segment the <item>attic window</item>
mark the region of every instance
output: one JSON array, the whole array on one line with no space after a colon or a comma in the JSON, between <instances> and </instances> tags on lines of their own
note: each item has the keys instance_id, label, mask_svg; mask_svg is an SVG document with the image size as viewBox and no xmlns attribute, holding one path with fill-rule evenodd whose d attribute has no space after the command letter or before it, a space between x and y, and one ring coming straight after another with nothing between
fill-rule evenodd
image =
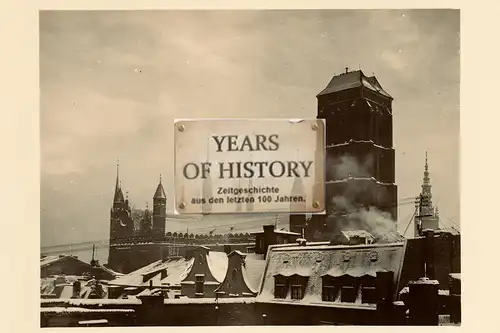
<instances>
[{"instance_id":1,"label":"attic window","mask_svg":"<svg viewBox=\"0 0 500 333\"><path fill-rule=\"evenodd\" d=\"M343 279L342 284L340 291L340 298L341 302L346 303L354 303L356 300L358 292L358 284L356 280L356 279L348 277L347 279Z\"/></svg>"},{"instance_id":2,"label":"attic window","mask_svg":"<svg viewBox=\"0 0 500 333\"><path fill-rule=\"evenodd\" d=\"M305 277L303 277L296 276L291 278L290 284L291 288L291 298L296 300L300 300L304 297L305 291L307 284L308 279Z\"/></svg>"},{"instance_id":3,"label":"attic window","mask_svg":"<svg viewBox=\"0 0 500 333\"><path fill-rule=\"evenodd\" d=\"M204 290L204 285L205 279L204 274L198 274L194 277L196 278L195 284L196 290L196 294L203 294Z\"/></svg>"},{"instance_id":4,"label":"attic window","mask_svg":"<svg viewBox=\"0 0 500 333\"><path fill-rule=\"evenodd\" d=\"M275 298L279 298L283 299L286 298L287 292L287 282L285 277L280 275L276 276L275 277L275 287L274 294Z\"/></svg>"},{"instance_id":5,"label":"attic window","mask_svg":"<svg viewBox=\"0 0 500 333\"><path fill-rule=\"evenodd\" d=\"M340 288L339 284L333 277L329 276L324 276L322 280L322 299L323 301L334 302L337 298L339 294Z\"/></svg>"},{"instance_id":6,"label":"attic window","mask_svg":"<svg viewBox=\"0 0 500 333\"><path fill-rule=\"evenodd\" d=\"M375 278L370 276L366 276L362 278L361 283L361 291L362 303L375 304L376 304L376 297L377 299L376 293Z\"/></svg>"}]
</instances>

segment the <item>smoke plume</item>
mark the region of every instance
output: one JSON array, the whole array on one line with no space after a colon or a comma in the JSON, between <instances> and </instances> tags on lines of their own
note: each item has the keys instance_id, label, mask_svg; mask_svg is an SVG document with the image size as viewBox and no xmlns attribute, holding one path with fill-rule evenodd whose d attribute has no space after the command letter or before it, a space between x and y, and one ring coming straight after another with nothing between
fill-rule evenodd
<instances>
[{"instance_id":1,"label":"smoke plume","mask_svg":"<svg viewBox=\"0 0 500 333\"><path fill-rule=\"evenodd\" d=\"M365 181L347 181L344 194L335 196L331 199L332 209L328 218L329 222L333 224L333 234L337 234L341 231L352 230L365 230L372 234L376 239L390 242L400 239L397 229L396 221L393 220L391 214L380 210L379 207L361 205L365 201L360 198L372 197L376 194L382 200L380 192L376 193L370 193L370 191L379 191ZM374 174L369 172L372 168L373 160L373 156L369 155L360 164L354 157L348 156L344 156L334 160L329 170L336 180L346 179L350 177L357 178L371 178Z\"/></svg>"}]
</instances>

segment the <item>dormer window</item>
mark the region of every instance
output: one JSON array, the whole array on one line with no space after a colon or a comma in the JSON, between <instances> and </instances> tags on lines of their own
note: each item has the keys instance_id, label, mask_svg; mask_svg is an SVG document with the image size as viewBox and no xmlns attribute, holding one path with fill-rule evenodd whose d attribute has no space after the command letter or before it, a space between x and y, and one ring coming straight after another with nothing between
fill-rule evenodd
<instances>
[{"instance_id":1,"label":"dormer window","mask_svg":"<svg viewBox=\"0 0 500 333\"><path fill-rule=\"evenodd\" d=\"M283 299L286 298L287 294L287 284L286 277L285 277L281 275L277 275L276 277L275 275L275 287L274 294L275 298L279 298Z\"/></svg>"},{"instance_id":2,"label":"dormer window","mask_svg":"<svg viewBox=\"0 0 500 333\"><path fill-rule=\"evenodd\" d=\"M373 276L364 276L361 280L361 293L362 303L372 304L376 304L377 302L376 288L375 279Z\"/></svg>"},{"instance_id":3,"label":"dormer window","mask_svg":"<svg viewBox=\"0 0 500 333\"><path fill-rule=\"evenodd\" d=\"M202 296L204 292L204 286L205 278L204 274L196 274L195 278L196 280L195 282L196 294Z\"/></svg>"},{"instance_id":4,"label":"dormer window","mask_svg":"<svg viewBox=\"0 0 500 333\"><path fill-rule=\"evenodd\" d=\"M307 285L308 279L307 277L297 276L293 276L290 278L291 294L291 298L295 300L302 300L305 294L305 290Z\"/></svg>"},{"instance_id":5,"label":"dormer window","mask_svg":"<svg viewBox=\"0 0 500 333\"><path fill-rule=\"evenodd\" d=\"M340 290L340 285L338 281L338 280L331 276L326 275L328 276L323 276L322 281L322 299L323 301L334 302L337 298L339 294Z\"/></svg>"},{"instance_id":6,"label":"dormer window","mask_svg":"<svg viewBox=\"0 0 500 333\"><path fill-rule=\"evenodd\" d=\"M341 296L340 298L341 302L346 303L353 303L356 301L357 295L358 284L355 278L349 276L345 276L344 280L343 278L341 289L340 292Z\"/></svg>"}]
</instances>

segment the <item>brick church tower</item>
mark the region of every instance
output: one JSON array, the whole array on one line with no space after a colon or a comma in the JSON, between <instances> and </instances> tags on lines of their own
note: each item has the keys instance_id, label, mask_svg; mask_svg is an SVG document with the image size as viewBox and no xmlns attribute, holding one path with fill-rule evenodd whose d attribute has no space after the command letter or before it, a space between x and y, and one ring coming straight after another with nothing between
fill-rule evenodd
<instances>
[{"instance_id":1,"label":"brick church tower","mask_svg":"<svg viewBox=\"0 0 500 333\"><path fill-rule=\"evenodd\" d=\"M374 76L368 77L360 70L349 72L346 67L346 72L333 77L325 89L318 94L318 119L325 119L326 125L326 215L315 215L307 218L303 215L291 215L290 220L290 230L298 233L304 229L305 237L312 241L330 240L332 236L342 230L358 228L369 229L369 222L366 218L356 219L353 215L363 216L362 210L375 212L387 221L393 221L395 228L397 219L397 187L395 183L395 152L393 148L392 98L382 87Z\"/></svg>"},{"instance_id":2,"label":"brick church tower","mask_svg":"<svg viewBox=\"0 0 500 333\"><path fill-rule=\"evenodd\" d=\"M153 227L152 225L153 240L159 241L163 240L165 235L166 221L166 196L161 180L161 176L159 183L153 197Z\"/></svg>"},{"instance_id":3,"label":"brick church tower","mask_svg":"<svg viewBox=\"0 0 500 333\"><path fill-rule=\"evenodd\" d=\"M113 203L110 213L110 245L108 261L108 266L112 269L119 271L127 270L128 261L123 259L121 253L117 251L116 247L114 245L127 239L131 239L134 235L134 223L131 214L131 210L128 199L125 199L121 188L121 184L119 178L119 167L117 164L117 172Z\"/></svg>"}]
</instances>

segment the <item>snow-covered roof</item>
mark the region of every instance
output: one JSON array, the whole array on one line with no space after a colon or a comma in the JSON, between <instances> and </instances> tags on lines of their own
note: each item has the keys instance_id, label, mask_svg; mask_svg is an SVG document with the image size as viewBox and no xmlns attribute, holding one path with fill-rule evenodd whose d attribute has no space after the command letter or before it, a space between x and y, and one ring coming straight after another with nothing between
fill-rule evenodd
<instances>
[{"instance_id":1,"label":"snow-covered roof","mask_svg":"<svg viewBox=\"0 0 500 333\"><path fill-rule=\"evenodd\" d=\"M376 180L374 177L351 177L353 176L346 178L343 179L331 180L326 181L325 184L344 183L346 183L350 181L368 181L375 182L376 184L388 186L392 185L396 185L393 183L387 183Z\"/></svg>"},{"instance_id":2,"label":"snow-covered roof","mask_svg":"<svg viewBox=\"0 0 500 333\"><path fill-rule=\"evenodd\" d=\"M356 277L369 276L376 276L376 272L390 271L394 272L394 283L398 282L404 259L404 243L361 245L330 245L322 243L315 243L304 246L271 246L268 253L266 267L263 277L263 281L256 300L263 302L274 301L274 277L278 275L291 276L295 274L309 278L304 299L299 302L302 304L322 302L322 277L328 275L335 277L346 276ZM289 299L290 302L296 302Z\"/></svg>"},{"instance_id":3,"label":"snow-covered roof","mask_svg":"<svg viewBox=\"0 0 500 333\"><path fill-rule=\"evenodd\" d=\"M353 237L359 237L374 238L372 234L365 230L345 230L340 232L348 239L352 238Z\"/></svg>"},{"instance_id":4,"label":"snow-covered roof","mask_svg":"<svg viewBox=\"0 0 500 333\"><path fill-rule=\"evenodd\" d=\"M383 89L378 81L375 76L369 77L365 76L361 70L357 70L346 73L343 73L339 75L334 76L328 84L326 88L317 95L318 97L320 96L355 88L359 87L363 87L368 89L374 92L377 92L386 97L392 100L392 97Z\"/></svg>"},{"instance_id":5,"label":"snow-covered roof","mask_svg":"<svg viewBox=\"0 0 500 333\"><path fill-rule=\"evenodd\" d=\"M211 272L214 277L219 283L223 281L225 277L228 265L228 260L226 252L212 252L212 251L208 253L208 260L207 260L209 268Z\"/></svg>"},{"instance_id":6,"label":"snow-covered roof","mask_svg":"<svg viewBox=\"0 0 500 333\"><path fill-rule=\"evenodd\" d=\"M274 233L279 234L290 235L299 236L302 234L298 233L284 230L273 230ZM259 235L264 234L264 231L258 231L260 232L256 232L250 233L253 235Z\"/></svg>"},{"instance_id":7,"label":"snow-covered roof","mask_svg":"<svg viewBox=\"0 0 500 333\"><path fill-rule=\"evenodd\" d=\"M361 143L362 144L371 144L376 147L385 150L390 150L393 148L389 147L384 147L380 145L376 144L375 144L373 140L358 140L350 139L350 140L343 143L341 143L326 145L326 148L331 148L335 147L348 146L348 145Z\"/></svg>"},{"instance_id":8,"label":"snow-covered roof","mask_svg":"<svg viewBox=\"0 0 500 333\"><path fill-rule=\"evenodd\" d=\"M265 267L266 262L263 255L257 254L258 255L251 254L253 255L247 255L245 259L245 264L242 271L244 280L247 285L253 292L257 292L260 285Z\"/></svg>"},{"instance_id":9,"label":"snow-covered roof","mask_svg":"<svg viewBox=\"0 0 500 333\"><path fill-rule=\"evenodd\" d=\"M74 282L79 281L80 283L80 292L78 296L80 299L84 299L88 298L95 289L97 285L95 279L89 280L85 277L69 276L55 276L57 277L41 278L41 284L40 291L41 295L50 295L57 299L62 299L71 298L73 295L73 286ZM99 284L102 289L102 297L107 299L107 288L105 285Z\"/></svg>"},{"instance_id":10,"label":"snow-covered roof","mask_svg":"<svg viewBox=\"0 0 500 333\"><path fill-rule=\"evenodd\" d=\"M66 260L68 259L80 262L81 263L90 267L90 264L82 261L77 258L73 256L65 255L59 255L57 256L47 256L43 258L41 258L40 262L41 268L45 267L49 265L62 260Z\"/></svg>"},{"instance_id":11,"label":"snow-covered roof","mask_svg":"<svg viewBox=\"0 0 500 333\"><path fill-rule=\"evenodd\" d=\"M186 272L190 267L195 259L187 260L184 257L179 259L159 260L154 262L139 269L109 282L110 285L128 286L133 287L150 286L151 281L154 288L155 287L174 285L179 285L181 280L185 277ZM162 277L162 271L165 275L165 270L167 275Z\"/></svg>"}]
</instances>

